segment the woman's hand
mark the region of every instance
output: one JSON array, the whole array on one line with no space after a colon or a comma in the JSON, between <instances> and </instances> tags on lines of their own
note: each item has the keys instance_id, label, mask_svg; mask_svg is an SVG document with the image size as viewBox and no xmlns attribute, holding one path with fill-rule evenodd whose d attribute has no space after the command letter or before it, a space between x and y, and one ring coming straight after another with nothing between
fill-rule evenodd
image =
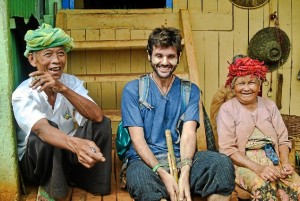
<instances>
[{"instance_id":1,"label":"woman's hand","mask_svg":"<svg viewBox=\"0 0 300 201\"><path fill-rule=\"evenodd\" d=\"M294 172L294 169L292 165L287 162L288 163L282 163L281 166L281 173L284 179L285 178L289 176L293 174L292 173Z\"/></svg>"},{"instance_id":2,"label":"woman's hand","mask_svg":"<svg viewBox=\"0 0 300 201\"><path fill-rule=\"evenodd\" d=\"M259 165L259 168L255 171L257 175L261 178L266 181L270 181L272 182L278 180L279 178L283 178L283 175L281 174L281 170L279 166L268 166Z\"/></svg>"},{"instance_id":3,"label":"woman's hand","mask_svg":"<svg viewBox=\"0 0 300 201\"><path fill-rule=\"evenodd\" d=\"M179 196L178 200L181 201L191 201L190 189L189 176L190 168L192 168L188 165L181 167L181 172L179 180Z\"/></svg>"},{"instance_id":4,"label":"woman's hand","mask_svg":"<svg viewBox=\"0 0 300 201\"><path fill-rule=\"evenodd\" d=\"M291 164L290 164L288 160L289 156L290 148L286 145L282 144L284 145L280 145L279 148L280 163L281 173L283 176L283 178L290 177L294 171L294 169Z\"/></svg>"}]
</instances>

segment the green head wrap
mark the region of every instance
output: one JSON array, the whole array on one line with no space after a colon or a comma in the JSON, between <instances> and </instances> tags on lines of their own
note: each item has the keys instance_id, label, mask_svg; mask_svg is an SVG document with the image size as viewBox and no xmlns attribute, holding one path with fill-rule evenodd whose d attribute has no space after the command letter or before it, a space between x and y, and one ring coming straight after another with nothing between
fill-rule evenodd
<instances>
[{"instance_id":1,"label":"green head wrap","mask_svg":"<svg viewBox=\"0 0 300 201\"><path fill-rule=\"evenodd\" d=\"M73 47L74 46L73 39L62 30L63 29L57 28L52 28L52 26L48 24L43 23L39 28L35 30L28 30L24 38L26 42L26 49L23 56L27 57L30 52L33 51L37 51L45 49L54 47L63 46L66 52L70 51Z\"/></svg>"}]
</instances>

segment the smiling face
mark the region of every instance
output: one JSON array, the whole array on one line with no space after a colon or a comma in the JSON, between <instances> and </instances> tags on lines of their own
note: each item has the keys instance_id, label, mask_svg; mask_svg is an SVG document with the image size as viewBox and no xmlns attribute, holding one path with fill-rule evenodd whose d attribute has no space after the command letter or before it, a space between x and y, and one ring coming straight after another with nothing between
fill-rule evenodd
<instances>
[{"instance_id":1,"label":"smiling face","mask_svg":"<svg viewBox=\"0 0 300 201\"><path fill-rule=\"evenodd\" d=\"M179 62L179 56L177 53L177 49L173 46L169 46L171 47L153 47L152 55L148 55L148 57L151 63L151 65L153 69L160 78L166 78L170 77L175 70Z\"/></svg>"},{"instance_id":2,"label":"smiling face","mask_svg":"<svg viewBox=\"0 0 300 201\"><path fill-rule=\"evenodd\" d=\"M260 80L256 77L252 75L246 75L248 76L237 77L233 85L233 89L235 93L236 97L239 101L241 103L244 105L251 106L256 104L257 100L257 96L260 90L260 86L261 84Z\"/></svg>"},{"instance_id":3,"label":"smiling face","mask_svg":"<svg viewBox=\"0 0 300 201\"><path fill-rule=\"evenodd\" d=\"M32 66L37 68L38 71L47 72L51 74L54 79L59 79L63 73L67 58L66 52L65 51L63 47L56 47L52 48L49 48L35 52L31 53L28 55L28 59Z\"/></svg>"}]
</instances>

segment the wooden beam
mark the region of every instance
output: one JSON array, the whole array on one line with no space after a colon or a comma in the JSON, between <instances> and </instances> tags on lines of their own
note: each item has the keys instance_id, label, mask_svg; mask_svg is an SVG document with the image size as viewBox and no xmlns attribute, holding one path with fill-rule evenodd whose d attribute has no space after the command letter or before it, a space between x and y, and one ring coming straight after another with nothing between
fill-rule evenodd
<instances>
[{"instance_id":1,"label":"wooden beam","mask_svg":"<svg viewBox=\"0 0 300 201\"><path fill-rule=\"evenodd\" d=\"M119 27L136 29L135 28L152 30L153 29L160 26L169 26L178 27L178 19L179 21L178 11L185 6L180 5L180 9L175 1L174 3L173 14L171 9L145 9L141 11L135 10L124 11L120 10L59 10L56 17L56 26L65 29L85 29L106 28ZM232 10L217 13L213 12L202 12L198 9L190 9L190 19L192 30L195 31L218 30L229 31L233 29L233 14ZM150 19L151 19L151 23L145 23Z\"/></svg>"},{"instance_id":2,"label":"wooden beam","mask_svg":"<svg viewBox=\"0 0 300 201\"><path fill-rule=\"evenodd\" d=\"M101 28L103 29L107 28L109 29L117 27L121 28L125 28L145 30L152 30L155 28L163 26L179 27L179 13L153 13L149 12L141 13L117 13L119 12L113 13L105 13L91 12L87 13L81 12L76 12L76 10L72 13L68 12L64 12L60 10L58 13L66 14L61 16L66 19L65 24L64 30L73 30L78 29L76 30L87 29L85 30L93 29L97 29ZM62 20L58 20L57 27L63 27Z\"/></svg>"},{"instance_id":3,"label":"wooden beam","mask_svg":"<svg viewBox=\"0 0 300 201\"><path fill-rule=\"evenodd\" d=\"M188 10L181 10L181 13L182 27L185 40L185 46L187 62L189 71L190 79L190 80L198 86L200 86L200 82L197 63L196 60L196 55L194 47L194 43L192 34L190 18L190 15ZM202 150L207 150L206 137L204 123L204 118L202 106L202 99L199 103L199 112L200 122L201 120L200 126L197 130L197 148L199 151Z\"/></svg>"},{"instance_id":4,"label":"wooden beam","mask_svg":"<svg viewBox=\"0 0 300 201\"><path fill-rule=\"evenodd\" d=\"M147 41L148 40L129 40L131 41L123 40L113 40L111 41L75 41L75 46L73 49L73 51L83 50L87 49L88 50L94 50L113 49L117 48L120 49L126 49L130 48L141 49L146 49Z\"/></svg>"},{"instance_id":5,"label":"wooden beam","mask_svg":"<svg viewBox=\"0 0 300 201\"><path fill-rule=\"evenodd\" d=\"M198 70L198 66L196 60L196 53L194 47L193 35L192 34L190 19L190 15L188 10L181 10L180 13L184 38L185 38L185 46L187 61L189 71L190 79L190 80L198 86L200 86L200 82Z\"/></svg>"}]
</instances>

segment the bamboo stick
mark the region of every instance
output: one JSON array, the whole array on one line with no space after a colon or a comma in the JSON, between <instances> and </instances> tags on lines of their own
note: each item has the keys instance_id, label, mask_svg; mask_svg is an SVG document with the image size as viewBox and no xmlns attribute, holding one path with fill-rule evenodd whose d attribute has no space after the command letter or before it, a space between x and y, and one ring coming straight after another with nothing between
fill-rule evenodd
<instances>
[{"instance_id":1,"label":"bamboo stick","mask_svg":"<svg viewBox=\"0 0 300 201\"><path fill-rule=\"evenodd\" d=\"M173 165L171 157L169 153L167 154L168 158L168 162L170 169L169 167L170 171L170 173L174 178L173 174L174 176L173 168L170 168L174 166Z\"/></svg>"},{"instance_id":2,"label":"bamboo stick","mask_svg":"<svg viewBox=\"0 0 300 201\"><path fill-rule=\"evenodd\" d=\"M172 140L171 134L170 130L166 130L165 132L167 145L169 158L170 158L169 167L170 165L170 174L172 171L172 174L171 174L174 178L177 183L178 183L178 171L176 166L176 162L175 158L173 145Z\"/></svg>"}]
</instances>

